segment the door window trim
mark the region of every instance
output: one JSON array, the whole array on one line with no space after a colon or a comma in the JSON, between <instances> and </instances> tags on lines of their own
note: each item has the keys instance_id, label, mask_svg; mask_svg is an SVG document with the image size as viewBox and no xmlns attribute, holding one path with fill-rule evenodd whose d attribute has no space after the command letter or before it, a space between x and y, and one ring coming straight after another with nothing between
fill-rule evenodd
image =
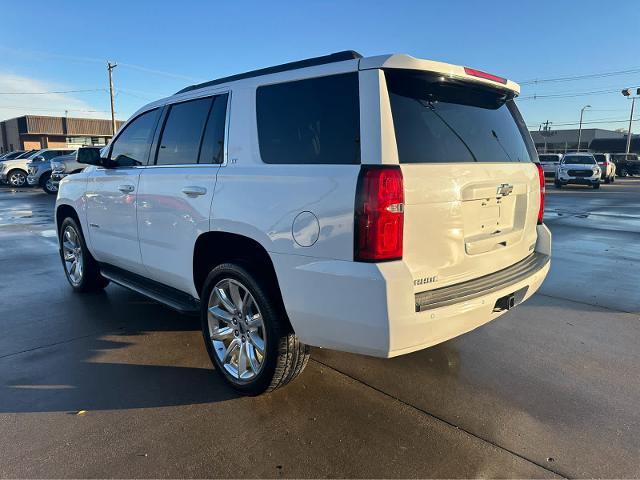
<instances>
[{"instance_id":1,"label":"door window trim","mask_svg":"<svg viewBox=\"0 0 640 480\"><path fill-rule=\"evenodd\" d=\"M165 104L161 113L158 124L162 123L162 128L158 129L157 126L151 148L153 153L150 156L147 165L141 168L201 168L222 167L227 165L228 161L228 145L229 133L230 113L232 92L230 89L226 89L187 99L181 99ZM177 164L157 165L157 159L159 151L160 141L171 107L178 104L220 96L227 94L227 102L225 116L223 159L223 163L206 163L184 164ZM207 120L204 125L199 147L197 152L199 157L210 113L213 106L213 101L207 116Z\"/></svg>"}]
</instances>

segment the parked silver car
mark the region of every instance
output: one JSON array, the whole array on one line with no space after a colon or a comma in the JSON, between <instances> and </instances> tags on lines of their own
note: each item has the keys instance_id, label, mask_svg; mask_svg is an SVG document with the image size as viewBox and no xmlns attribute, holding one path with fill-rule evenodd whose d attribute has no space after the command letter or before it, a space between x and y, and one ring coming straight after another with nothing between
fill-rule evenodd
<instances>
[{"instance_id":1,"label":"parked silver car","mask_svg":"<svg viewBox=\"0 0 640 480\"><path fill-rule=\"evenodd\" d=\"M539 161L543 169L545 177L555 177L556 171L558 165L562 159L563 154L538 154Z\"/></svg>"},{"instance_id":2,"label":"parked silver car","mask_svg":"<svg viewBox=\"0 0 640 480\"><path fill-rule=\"evenodd\" d=\"M54 157L49 161L39 161L35 159L28 163L27 167L28 169L28 174L27 181L30 186L40 186L47 194L56 194L58 189L56 184L52 181L52 162L57 159L64 157L64 155L59 157ZM71 151L70 155L73 154L77 151Z\"/></svg>"}]
</instances>

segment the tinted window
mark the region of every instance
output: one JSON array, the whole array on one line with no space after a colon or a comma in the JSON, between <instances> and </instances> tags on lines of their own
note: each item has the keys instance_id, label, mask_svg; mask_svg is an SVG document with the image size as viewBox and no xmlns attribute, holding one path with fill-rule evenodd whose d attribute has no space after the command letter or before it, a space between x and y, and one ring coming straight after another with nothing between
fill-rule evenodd
<instances>
[{"instance_id":1,"label":"tinted window","mask_svg":"<svg viewBox=\"0 0 640 480\"><path fill-rule=\"evenodd\" d=\"M563 160L562 164L578 164L591 165L595 163L594 157L583 155L566 155Z\"/></svg>"},{"instance_id":2,"label":"tinted window","mask_svg":"<svg viewBox=\"0 0 640 480\"><path fill-rule=\"evenodd\" d=\"M212 102L212 98L206 98L171 105L163 130L156 161L156 165L168 165L195 164L198 160L198 154L203 132Z\"/></svg>"},{"instance_id":3,"label":"tinted window","mask_svg":"<svg viewBox=\"0 0 640 480\"><path fill-rule=\"evenodd\" d=\"M559 157L556 155L549 155L541 154L539 155L538 155L540 163L541 162L557 162L559 161Z\"/></svg>"},{"instance_id":4,"label":"tinted window","mask_svg":"<svg viewBox=\"0 0 640 480\"><path fill-rule=\"evenodd\" d=\"M214 97L213 102L206 125L198 163L213 163L218 164L223 163L224 158L225 125L228 96L227 94Z\"/></svg>"},{"instance_id":5,"label":"tinted window","mask_svg":"<svg viewBox=\"0 0 640 480\"><path fill-rule=\"evenodd\" d=\"M604 154L594 154L594 158L595 158L597 162L602 163L606 161L606 158Z\"/></svg>"},{"instance_id":6,"label":"tinted window","mask_svg":"<svg viewBox=\"0 0 640 480\"><path fill-rule=\"evenodd\" d=\"M465 162L528 162L536 159L535 149L520 115L508 92L452 79L445 79L441 76L425 72L397 70L385 71L390 98L400 163Z\"/></svg>"},{"instance_id":7,"label":"tinted window","mask_svg":"<svg viewBox=\"0 0 640 480\"><path fill-rule=\"evenodd\" d=\"M159 113L159 109L155 109L141 115L128 124L112 145L110 158L119 166L132 166L146 164L151 143L158 118Z\"/></svg>"},{"instance_id":8,"label":"tinted window","mask_svg":"<svg viewBox=\"0 0 640 480\"><path fill-rule=\"evenodd\" d=\"M267 163L294 164L355 164L360 162L358 77L356 73L338 75L265 86L258 88L256 101L260 152L263 161Z\"/></svg>"}]
</instances>

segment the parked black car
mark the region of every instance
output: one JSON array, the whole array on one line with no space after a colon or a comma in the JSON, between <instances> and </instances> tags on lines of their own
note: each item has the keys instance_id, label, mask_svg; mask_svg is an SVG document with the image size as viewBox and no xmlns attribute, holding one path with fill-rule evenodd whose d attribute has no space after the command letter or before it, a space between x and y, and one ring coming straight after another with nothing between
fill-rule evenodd
<instances>
[{"instance_id":1,"label":"parked black car","mask_svg":"<svg viewBox=\"0 0 640 480\"><path fill-rule=\"evenodd\" d=\"M624 154L619 153L617 154L611 154L612 161L616 164L616 171L618 176L623 177L636 175L640 175L640 159L638 158L638 154L634 153Z\"/></svg>"}]
</instances>

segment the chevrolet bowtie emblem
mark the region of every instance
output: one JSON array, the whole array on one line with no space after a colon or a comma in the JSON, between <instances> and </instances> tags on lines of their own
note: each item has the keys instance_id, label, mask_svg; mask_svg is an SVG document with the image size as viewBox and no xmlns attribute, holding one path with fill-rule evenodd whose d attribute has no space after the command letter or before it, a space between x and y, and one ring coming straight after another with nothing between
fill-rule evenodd
<instances>
[{"instance_id":1,"label":"chevrolet bowtie emblem","mask_svg":"<svg viewBox=\"0 0 640 480\"><path fill-rule=\"evenodd\" d=\"M513 185L504 183L504 184L499 185L497 188L497 194L502 196L506 196L513 192Z\"/></svg>"}]
</instances>

